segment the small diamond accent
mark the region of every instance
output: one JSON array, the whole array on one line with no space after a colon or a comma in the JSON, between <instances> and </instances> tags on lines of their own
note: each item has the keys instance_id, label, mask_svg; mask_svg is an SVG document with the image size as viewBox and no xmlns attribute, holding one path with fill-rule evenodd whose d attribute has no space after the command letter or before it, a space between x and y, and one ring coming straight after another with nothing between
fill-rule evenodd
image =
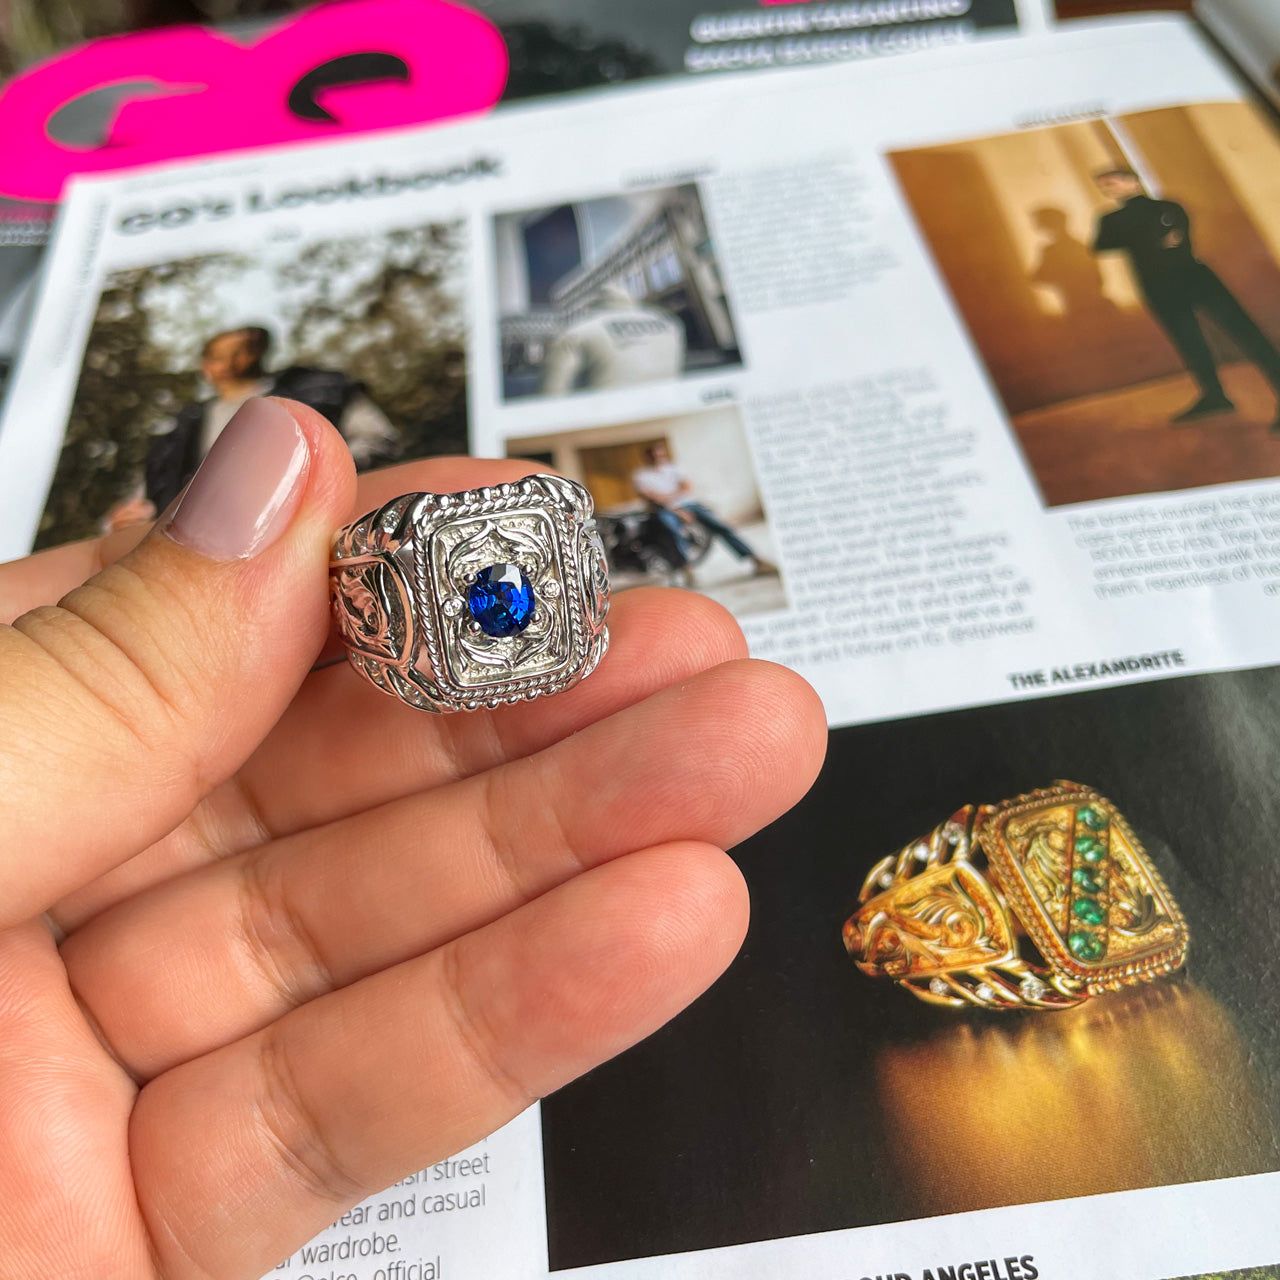
<instances>
[{"instance_id":1,"label":"small diamond accent","mask_svg":"<svg viewBox=\"0 0 1280 1280\"><path fill-rule=\"evenodd\" d=\"M935 977L929 982L928 987L929 991L936 996L945 996L950 994L950 989L947 983L943 979Z\"/></svg>"},{"instance_id":2,"label":"small diamond accent","mask_svg":"<svg viewBox=\"0 0 1280 1280\"><path fill-rule=\"evenodd\" d=\"M912 850L913 857L918 861L923 863L928 861L930 854L929 846L925 842L921 841L916 843Z\"/></svg>"},{"instance_id":3,"label":"small diamond accent","mask_svg":"<svg viewBox=\"0 0 1280 1280\"><path fill-rule=\"evenodd\" d=\"M994 1000L996 996L995 990L988 983L981 983L975 989L975 994L982 1002L989 1002Z\"/></svg>"},{"instance_id":4,"label":"small diamond accent","mask_svg":"<svg viewBox=\"0 0 1280 1280\"><path fill-rule=\"evenodd\" d=\"M1048 991L1046 984L1034 975L1029 975L1021 981L1019 989L1022 996L1026 1000L1034 1002L1043 1000Z\"/></svg>"},{"instance_id":5,"label":"small diamond accent","mask_svg":"<svg viewBox=\"0 0 1280 1280\"><path fill-rule=\"evenodd\" d=\"M448 597L443 603L441 607L444 614L451 619L459 616L463 610L464 606L463 600L459 597Z\"/></svg>"},{"instance_id":6,"label":"small diamond accent","mask_svg":"<svg viewBox=\"0 0 1280 1280\"><path fill-rule=\"evenodd\" d=\"M548 598L556 598L560 593L560 585L555 579L548 579L542 583L539 589L541 594Z\"/></svg>"},{"instance_id":7,"label":"small diamond accent","mask_svg":"<svg viewBox=\"0 0 1280 1280\"><path fill-rule=\"evenodd\" d=\"M887 870L880 875L878 879L878 884L883 888L890 888L894 882L894 877L893 872Z\"/></svg>"}]
</instances>

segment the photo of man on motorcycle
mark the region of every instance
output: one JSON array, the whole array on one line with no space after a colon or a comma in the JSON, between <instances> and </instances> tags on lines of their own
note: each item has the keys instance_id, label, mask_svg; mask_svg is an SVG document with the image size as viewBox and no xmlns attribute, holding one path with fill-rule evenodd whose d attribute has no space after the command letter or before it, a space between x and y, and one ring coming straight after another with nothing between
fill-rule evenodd
<instances>
[{"instance_id":1,"label":"photo of man on motorcycle","mask_svg":"<svg viewBox=\"0 0 1280 1280\"><path fill-rule=\"evenodd\" d=\"M777 568L761 556L727 523L718 517L706 503L699 500L691 480L674 460L666 441L655 441L644 449L644 464L631 474L632 486L647 505L651 518L650 531L672 569L681 571L687 577L691 566L706 554L712 541L718 540L740 560L749 561L754 576L777 575Z\"/></svg>"},{"instance_id":2,"label":"photo of man on motorcycle","mask_svg":"<svg viewBox=\"0 0 1280 1280\"><path fill-rule=\"evenodd\" d=\"M734 404L661 417L594 425L512 438L510 452L582 483L593 495L596 525L608 558L615 592L643 586L677 586L707 595L741 618L787 609L785 569L775 566L777 538L762 498L754 460L740 409Z\"/></svg>"}]
</instances>

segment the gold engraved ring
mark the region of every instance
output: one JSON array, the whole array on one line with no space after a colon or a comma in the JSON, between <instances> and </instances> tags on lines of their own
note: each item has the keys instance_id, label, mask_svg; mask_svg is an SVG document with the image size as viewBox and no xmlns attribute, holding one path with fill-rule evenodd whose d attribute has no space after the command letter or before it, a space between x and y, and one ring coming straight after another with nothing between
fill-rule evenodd
<instances>
[{"instance_id":1,"label":"gold engraved ring","mask_svg":"<svg viewBox=\"0 0 1280 1280\"><path fill-rule=\"evenodd\" d=\"M928 1003L954 1008L1057 1010L1072 1007L1098 995L1155 980L1184 966L1189 940L1188 926L1170 891L1123 815L1097 791L1073 782L1063 782L993 805L965 805L924 837L877 862L863 883L857 911L843 925L844 944L859 969L870 977L891 979Z\"/></svg>"}]
</instances>

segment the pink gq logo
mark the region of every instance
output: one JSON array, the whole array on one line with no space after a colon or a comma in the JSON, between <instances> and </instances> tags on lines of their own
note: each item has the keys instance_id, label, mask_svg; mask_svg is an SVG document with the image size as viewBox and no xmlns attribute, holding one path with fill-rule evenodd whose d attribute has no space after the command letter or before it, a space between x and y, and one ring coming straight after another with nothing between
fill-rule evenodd
<instances>
[{"instance_id":1,"label":"pink gq logo","mask_svg":"<svg viewBox=\"0 0 1280 1280\"><path fill-rule=\"evenodd\" d=\"M507 54L500 32L481 14L445 0L330 0L271 30L249 46L202 27L186 26L105 39L90 43L16 77L0 93L0 196L31 201L56 201L70 174L98 172L204 154L316 139L485 111L501 98L507 74ZM119 106L101 145L83 149L54 140L48 122L62 108L96 89L140 82L149 86Z\"/></svg>"}]
</instances>

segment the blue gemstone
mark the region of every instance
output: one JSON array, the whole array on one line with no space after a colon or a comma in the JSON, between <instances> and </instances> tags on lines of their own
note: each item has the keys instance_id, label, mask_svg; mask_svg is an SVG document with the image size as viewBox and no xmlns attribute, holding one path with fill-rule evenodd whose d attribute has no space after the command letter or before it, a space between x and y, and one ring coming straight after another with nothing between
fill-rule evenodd
<instances>
[{"instance_id":1,"label":"blue gemstone","mask_svg":"<svg viewBox=\"0 0 1280 1280\"><path fill-rule=\"evenodd\" d=\"M532 586L519 566L511 564L496 564L477 573L469 588L467 602L471 616L486 635L497 638L507 637L523 631L534 618L535 600Z\"/></svg>"}]
</instances>

